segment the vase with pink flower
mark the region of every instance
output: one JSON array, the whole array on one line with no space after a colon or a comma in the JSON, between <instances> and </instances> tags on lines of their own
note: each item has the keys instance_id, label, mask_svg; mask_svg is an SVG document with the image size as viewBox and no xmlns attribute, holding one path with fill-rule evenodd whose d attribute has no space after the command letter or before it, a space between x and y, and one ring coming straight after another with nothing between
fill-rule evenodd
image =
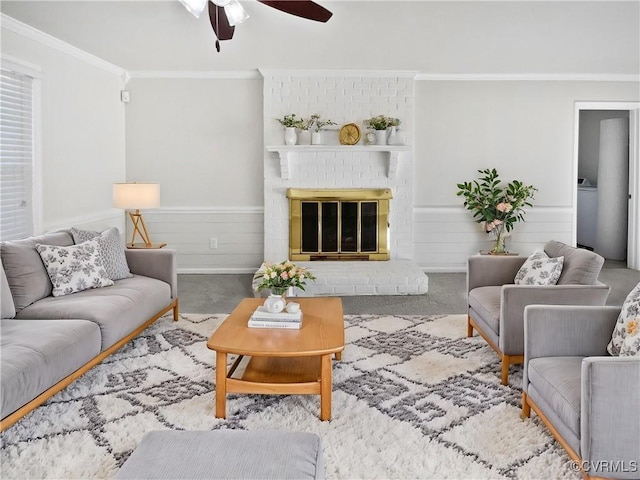
<instances>
[{"instance_id":1,"label":"vase with pink flower","mask_svg":"<svg viewBox=\"0 0 640 480\"><path fill-rule=\"evenodd\" d=\"M254 280L260 280L260 284L256 287L257 291L261 291L265 289L270 289L270 294L264 305L267 310L272 313L279 313L285 308L286 304L285 296L290 288L294 287L304 291L307 280L315 280L315 277L304 267L298 266L288 260L275 264L266 262L262 268L254 275Z\"/></svg>"},{"instance_id":2,"label":"vase with pink flower","mask_svg":"<svg viewBox=\"0 0 640 480\"><path fill-rule=\"evenodd\" d=\"M457 195L465 197L464 206L471 212L478 223L483 223L484 229L492 238L493 246L489 254L508 254L505 244L505 240L517 221L524 221L525 207L531 207L534 194L537 189L531 185L526 185L520 181L515 180L505 185L501 183L498 172L494 169L478 170L483 176L478 180L457 184L458 190Z\"/></svg>"}]
</instances>

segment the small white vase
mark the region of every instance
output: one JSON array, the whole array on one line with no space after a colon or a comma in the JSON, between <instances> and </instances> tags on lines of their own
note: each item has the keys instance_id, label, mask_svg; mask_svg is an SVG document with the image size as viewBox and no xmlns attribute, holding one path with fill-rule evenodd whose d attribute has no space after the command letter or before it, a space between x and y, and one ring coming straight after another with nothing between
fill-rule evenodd
<instances>
[{"instance_id":1,"label":"small white vase","mask_svg":"<svg viewBox=\"0 0 640 480\"><path fill-rule=\"evenodd\" d=\"M284 138L286 146L287 145L296 145L297 140L297 136L295 127L285 127L285 133Z\"/></svg>"},{"instance_id":2,"label":"small white vase","mask_svg":"<svg viewBox=\"0 0 640 480\"><path fill-rule=\"evenodd\" d=\"M387 131L385 130L375 130L376 140L376 145L387 145Z\"/></svg>"},{"instance_id":3,"label":"small white vase","mask_svg":"<svg viewBox=\"0 0 640 480\"><path fill-rule=\"evenodd\" d=\"M298 144L301 145L310 145L311 143L311 131L309 130L301 130L298 134Z\"/></svg>"},{"instance_id":4,"label":"small white vase","mask_svg":"<svg viewBox=\"0 0 640 480\"><path fill-rule=\"evenodd\" d=\"M311 144L314 145L321 145L322 143L322 136L321 132L317 131L319 132L312 132L311 139Z\"/></svg>"},{"instance_id":5,"label":"small white vase","mask_svg":"<svg viewBox=\"0 0 640 480\"><path fill-rule=\"evenodd\" d=\"M282 295L278 295L270 294L265 301L264 304L265 309L270 313L279 313L283 311L285 307L286 303Z\"/></svg>"},{"instance_id":6,"label":"small white vase","mask_svg":"<svg viewBox=\"0 0 640 480\"><path fill-rule=\"evenodd\" d=\"M398 132L397 127L393 126L391 128L390 126L390 131L388 139L388 144L391 145L404 145L404 142L401 134Z\"/></svg>"}]
</instances>

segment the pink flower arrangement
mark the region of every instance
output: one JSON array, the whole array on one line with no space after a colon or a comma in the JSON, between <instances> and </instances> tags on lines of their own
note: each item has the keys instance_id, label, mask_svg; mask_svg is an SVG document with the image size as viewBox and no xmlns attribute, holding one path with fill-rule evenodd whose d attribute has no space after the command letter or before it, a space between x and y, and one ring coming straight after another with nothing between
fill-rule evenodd
<instances>
[{"instance_id":1,"label":"pink flower arrangement","mask_svg":"<svg viewBox=\"0 0 640 480\"><path fill-rule=\"evenodd\" d=\"M255 274L254 279L261 279L261 283L257 287L258 292L264 289L271 289L272 293L281 294L291 287L295 287L304 290L306 284L306 280L315 280L315 278L306 268L297 266L288 260L277 264L266 262L262 268Z\"/></svg>"}]
</instances>

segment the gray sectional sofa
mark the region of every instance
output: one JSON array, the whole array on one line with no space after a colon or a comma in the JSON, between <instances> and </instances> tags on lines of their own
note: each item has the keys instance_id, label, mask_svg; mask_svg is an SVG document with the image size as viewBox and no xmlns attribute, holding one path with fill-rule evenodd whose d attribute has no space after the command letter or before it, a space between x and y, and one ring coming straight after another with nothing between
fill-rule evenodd
<instances>
[{"instance_id":1,"label":"gray sectional sofa","mask_svg":"<svg viewBox=\"0 0 640 480\"><path fill-rule=\"evenodd\" d=\"M178 319L177 279L175 250L155 249L125 250L126 262L133 276L116 280L112 286L90 289L64 296L52 296L52 285L44 265L36 249L36 244L66 246L75 244L70 231L62 231L26 239L0 243L1 304L0 337L1 341L0 372L0 431L7 428L122 346L167 312L173 310L174 321Z\"/></svg>"}]
</instances>

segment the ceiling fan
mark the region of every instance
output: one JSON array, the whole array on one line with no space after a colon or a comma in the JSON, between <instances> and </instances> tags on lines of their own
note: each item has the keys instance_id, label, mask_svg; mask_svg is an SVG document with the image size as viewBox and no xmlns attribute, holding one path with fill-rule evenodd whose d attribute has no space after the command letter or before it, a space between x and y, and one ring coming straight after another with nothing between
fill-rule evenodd
<instances>
[{"instance_id":1,"label":"ceiling fan","mask_svg":"<svg viewBox=\"0 0 640 480\"><path fill-rule=\"evenodd\" d=\"M220 41L229 40L233 37L235 26L250 17L238 0L180 0L187 10L198 19L207 5L211 24L216 36L216 50L220 51ZM333 13L311 0L257 0L258 2L287 13L304 18L320 22L327 22Z\"/></svg>"}]
</instances>

